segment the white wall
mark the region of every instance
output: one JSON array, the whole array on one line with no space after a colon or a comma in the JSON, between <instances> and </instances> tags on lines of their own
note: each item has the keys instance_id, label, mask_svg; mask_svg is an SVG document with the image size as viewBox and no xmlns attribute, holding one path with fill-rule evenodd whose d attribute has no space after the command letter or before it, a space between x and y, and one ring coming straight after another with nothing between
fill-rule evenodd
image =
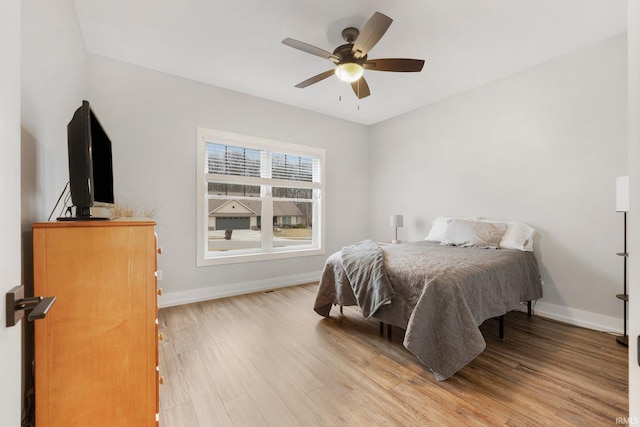
<instances>
[{"instance_id":1,"label":"white wall","mask_svg":"<svg viewBox=\"0 0 640 427\"><path fill-rule=\"evenodd\" d=\"M210 267L196 267L196 128L200 126L287 142L326 148L326 229L326 255L366 236L368 188L368 128L363 126L250 96L93 55L88 55L88 98L113 144L115 193L117 198L133 204L159 207L157 231L163 252L159 259L159 267L163 272L161 305L165 305L314 280L318 277L327 256L303 257L283 260Z\"/></svg>"},{"instance_id":2,"label":"white wall","mask_svg":"<svg viewBox=\"0 0 640 427\"><path fill-rule=\"evenodd\" d=\"M633 191L630 192L629 233L629 295L640 295L640 251L636 248L640 248L640 214L640 198L636 189L640 188L640 3L636 0L628 0L628 32L629 86L628 90L629 112L628 142L630 187ZM630 297L629 330L629 400L630 416L634 418L635 424L640 424L640 367L638 361L638 337L640 337L640 298Z\"/></svg>"},{"instance_id":3,"label":"white wall","mask_svg":"<svg viewBox=\"0 0 640 427\"><path fill-rule=\"evenodd\" d=\"M21 261L20 246L20 184L18 178L20 171L20 114L20 1L2 1L0 5L0 55L2 62L0 69L0 169L2 176L0 183L0 227L1 231L0 236L0 294L4 299L4 294L12 288L20 284L20 265ZM19 426L21 418L21 325L9 328L5 327L5 305L2 301L0 309L0 423L4 426Z\"/></svg>"},{"instance_id":4,"label":"white wall","mask_svg":"<svg viewBox=\"0 0 640 427\"><path fill-rule=\"evenodd\" d=\"M46 221L68 179L67 135L66 126L85 95L85 49L73 1L67 0L52 2L44 0L22 0L22 104L21 111L22 133L22 214L23 232L29 233L33 221ZM57 210L54 218L59 215Z\"/></svg>"},{"instance_id":5,"label":"white wall","mask_svg":"<svg viewBox=\"0 0 640 427\"><path fill-rule=\"evenodd\" d=\"M16 90L21 90L21 102L13 107L20 120L18 157L12 161L11 167L20 166L21 199L16 203L2 202L5 208L15 207L22 220L15 227L18 234L22 231L22 249L20 245L20 236L13 249L13 254L22 254L22 282L25 286L26 295L32 295L33 289L32 235L31 222L46 220L68 178L66 126L76 108L80 105L85 93L85 57L84 46L72 0L63 0L52 2L45 0L22 0L21 16L16 19L21 21L21 84L16 84ZM24 329L22 368L24 379L24 387L32 387L33 323L23 320L20 327ZM2 167L3 173L11 175L16 182L19 174L7 172L7 168ZM15 375L20 375L20 367L13 367ZM5 425L18 426L17 421ZM55 303L51 310L56 310ZM14 408L19 411L19 404Z\"/></svg>"},{"instance_id":6,"label":"white wall","mask_svg":"<svg viewBox=\"0 0 640 427\"><path fill-rule=\"evenodd\" d=\"M536 252L545 286L543 298L536 311L588 326L622 330L622 303L614 296L622 291L622 260L614 254L622 250L622 215L615 212L615 176L627 175L626 114L626 35L622 34L457 96L373 126L371 141L372 196L370 201L372 233L376 239L390 239L389 213L405 214L404 224L399 237L404 240L423 239L430 227L430 221L441 215L480 217L524 221L537 229Z\"/></svg>"}]
</instances>

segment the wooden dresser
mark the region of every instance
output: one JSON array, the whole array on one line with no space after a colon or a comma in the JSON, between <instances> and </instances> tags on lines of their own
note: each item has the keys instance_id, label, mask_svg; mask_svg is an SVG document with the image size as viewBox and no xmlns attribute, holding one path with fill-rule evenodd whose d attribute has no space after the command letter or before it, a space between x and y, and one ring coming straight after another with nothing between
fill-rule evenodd
<instances>
[{"instance_id":1,"label":"wooden dresser","mask_svg":"<svg viewBox=\"0 0 640 427\"><path fill-rule=\"evenodd\" d=\"M34 295L56 296L56 302L45 318L35 323L35 375L36 423L37 427L102 426L120 426L135 427L158 426L159 394L157 299L158 291L155 273L157 269L157 245L154 221L106 221L51 222L33 224L34 264Z\"/></svg>"}]
</instances>

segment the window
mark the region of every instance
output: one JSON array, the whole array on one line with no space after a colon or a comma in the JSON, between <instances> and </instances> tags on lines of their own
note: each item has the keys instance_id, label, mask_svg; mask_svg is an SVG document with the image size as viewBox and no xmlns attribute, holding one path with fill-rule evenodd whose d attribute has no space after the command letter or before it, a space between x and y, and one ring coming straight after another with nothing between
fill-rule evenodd
<instances>
[{"instance_id":1,"label":"window","mask_svg":"<svg viewBox=\"0 0 640 427\"><path fill-rule=\"evenodd\" d=\"M323 254L324 250L324 218L322 200L324 189L324 149L246 136L202 128L197 129L197 205L198 209L197 222L198 266Z\"/></svg>"}]
</instances>

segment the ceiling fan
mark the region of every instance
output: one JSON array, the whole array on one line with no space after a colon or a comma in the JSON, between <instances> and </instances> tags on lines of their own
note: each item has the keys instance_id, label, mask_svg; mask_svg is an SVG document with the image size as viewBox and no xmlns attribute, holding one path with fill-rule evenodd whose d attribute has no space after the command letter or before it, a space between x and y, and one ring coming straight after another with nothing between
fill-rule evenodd
<instances>
[{"instance_id":1,"label":"ceiling fan","mask_svg":"<svg viewBox=\"0 0 640 427\"><path fill-rule=\"evenodd\" d=\"M364 69L378 71L403 72L421 72L425 60L400 58L368 59L367 54L378 42L393 22L391 18L376 11L360 31L356 28L352 27L345 28L341 34L346 43L336 48L332 53L325 50L297 40L289 38L282 40L283 44L320 57L333 61L336 67L312 77L299 83L295 87L304 88L327 78L334 74L341 80L350 83L357 97L361 99L370 95L369 87L363 75Z\"/></svg>"}]
</instances>

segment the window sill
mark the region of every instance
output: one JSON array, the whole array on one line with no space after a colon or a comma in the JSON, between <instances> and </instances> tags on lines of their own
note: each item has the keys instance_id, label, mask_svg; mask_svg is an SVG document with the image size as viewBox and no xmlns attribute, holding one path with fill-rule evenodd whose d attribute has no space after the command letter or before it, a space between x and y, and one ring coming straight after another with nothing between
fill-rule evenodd
<instances>
[{"instance_id":1,"label":"window sill","mask_svg":"<svg viewBox=\"0 0 640 427\"><path fill-rule=\"evenodd\" d=\"M307 249L275 249L270 252L249 252L228 254L227 253L198 259L197 266L200 267L251 262L275 260L309 256L324 255L325 251L323 248L311 247Z\"/></svg>"}]
</instances>

